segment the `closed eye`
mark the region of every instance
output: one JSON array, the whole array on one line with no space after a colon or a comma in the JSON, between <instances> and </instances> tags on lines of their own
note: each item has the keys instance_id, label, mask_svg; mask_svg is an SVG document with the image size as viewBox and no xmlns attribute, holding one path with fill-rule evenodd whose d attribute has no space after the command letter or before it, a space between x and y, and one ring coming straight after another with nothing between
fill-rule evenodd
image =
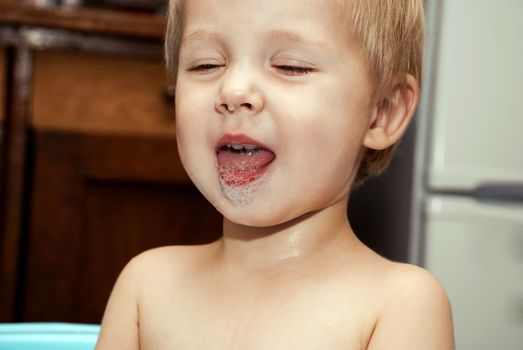
<instances>
[{"instance_id":1,"label":"closed eye","mask_svg":"<svg viewBox=\"0 0 523 350\"><path fill-rule=\"evenodd\" d=\"M273 67L287 75L299 75L308 74L316 71L316 69L308 67L297 66L291 65L278 65Z\"/></svg>"},{"instance_id":2,"label":"closed eye","mask_svg":"<svg viewBox=\"0 0 523 350\"><path fill-rule=\"evenodd\" d=\"M187 71L192 72L204 72L213 70L219 68L224 67L224 65L214 64L200 64L191 67L187 69Z\"/></svg>"}]
</instances>

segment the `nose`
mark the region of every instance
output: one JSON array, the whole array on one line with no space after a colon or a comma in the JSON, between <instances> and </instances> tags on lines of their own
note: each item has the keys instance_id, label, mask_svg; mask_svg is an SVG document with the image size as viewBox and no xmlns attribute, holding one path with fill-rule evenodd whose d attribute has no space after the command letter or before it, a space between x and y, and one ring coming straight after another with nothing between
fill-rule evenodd
<instances>
[{"instance_id":1,"label":"nose","mask_svg":"<svg viewBox=\"0 0 523 350\"><path fill-rule=\"evenodd\" d=\"M253 115L258 113L263 109L264 99L261 91L256 81L254 72L244 69L232 69L224 74L218 95L215 103L215 107L218 112L225 115L242 112Z\"/></svg>"}]
</instances>

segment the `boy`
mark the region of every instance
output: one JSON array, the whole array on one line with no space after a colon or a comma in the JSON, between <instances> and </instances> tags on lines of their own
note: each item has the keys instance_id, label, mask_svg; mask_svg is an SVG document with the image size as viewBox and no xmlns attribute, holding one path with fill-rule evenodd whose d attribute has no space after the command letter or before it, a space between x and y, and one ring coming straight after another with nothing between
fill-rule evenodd
<instances>
[{"instance_id":1,"label":"boy","mask_svg":"<svg viewBox=\"0 0 523 350\"><path fill-rule=\"evenodd\" d=\"M346 218L349 193L354 184L382 170L413 115L419 99L423 37L423 12L421 0L175 0L171 4L166 45L168 65L176 80L176 102L177 140L182 163L196 186L224 216L223 237L214 243L200 246L155 248L131 260L117 281L105 313L97 349L433 349L453 349L452 321L446 293L430 274L417 267L391 262L374 253L357 239Z\"/></svg>"}]
</instances>

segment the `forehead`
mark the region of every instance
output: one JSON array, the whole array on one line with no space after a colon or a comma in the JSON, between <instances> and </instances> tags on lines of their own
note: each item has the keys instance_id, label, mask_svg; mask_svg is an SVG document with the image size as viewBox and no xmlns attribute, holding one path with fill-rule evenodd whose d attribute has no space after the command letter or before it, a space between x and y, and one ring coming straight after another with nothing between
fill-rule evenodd
<instances>
[{"instance_id":1,"label":"forehead","mask_svg":"<svg viewBox=\"0 0 523 350\"><path fill-rule=\"evenodd\" d=\"M193 0L185 1L184 28L184 38L197 37L207 32L227 32L237 34L258 34L265 33L286 35L289 40L297 39L301 40L303 36L315 37L317 42L324 42L330 40L347 39L348 30L345 24L346 20L341 11L340 0Z\"/></svg>"}]
</instances>

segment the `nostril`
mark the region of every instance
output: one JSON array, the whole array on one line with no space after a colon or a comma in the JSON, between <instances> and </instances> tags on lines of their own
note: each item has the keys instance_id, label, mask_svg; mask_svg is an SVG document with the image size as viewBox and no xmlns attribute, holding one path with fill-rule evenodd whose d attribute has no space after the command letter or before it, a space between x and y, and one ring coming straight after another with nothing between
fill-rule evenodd
<instances>
[{"instance_id":1,"label":"nostril","mask_svg":"<svg viewBox=\"0 0 523 350\"><path fill-rule=\"evenodd\" d=\"M250 112L253 112L256 108L254 104L247 102L239 104L229 103L231 104L225 103L220 103L216 105L216 108L218 112L225 114L232 114L240 111L237 109L243 109Z\"/></svg>"},{"instance_id":2,"label":"nostril","mask_svg":"<svg viewBox=\"0 0 523 350\"><path fill-rule=\"evenodd\" d=\"M232 113L234 110L234 106L230 107L229 106L229 105L225 103L221 103L218 108L220 112L225 113L227 112Z\"/></svg>"}]
</instances>

